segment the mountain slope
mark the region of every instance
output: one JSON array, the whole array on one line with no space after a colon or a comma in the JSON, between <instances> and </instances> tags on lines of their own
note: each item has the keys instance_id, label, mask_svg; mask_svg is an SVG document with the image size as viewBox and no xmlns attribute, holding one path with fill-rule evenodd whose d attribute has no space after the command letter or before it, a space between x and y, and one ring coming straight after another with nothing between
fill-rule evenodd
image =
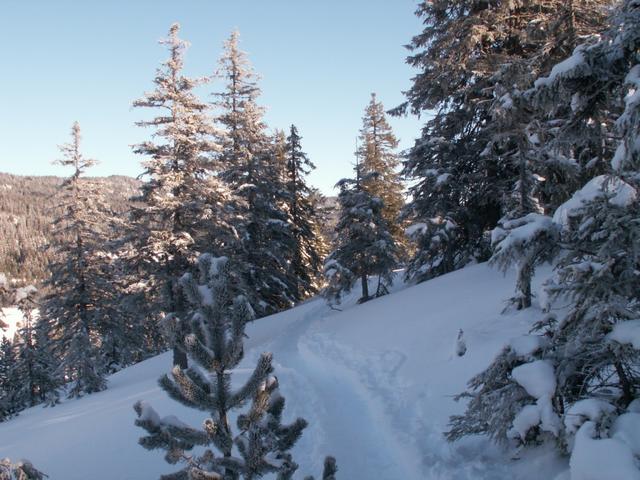
<instances>
[{"instance_id":1,"label":"mountain slope","mask_svg":"<svg viewBox=\"0 0 640 480\"><path fill-rule=\"evenodd\" d=\"M463 390L467 380L487 365L505 342L528 331L537 314L536 309L502 316L503 300L512 294L513 278L503 276L484 265L477 265L357 306L351 297L341 312L330 309L320 298L254 323L247 329L246 357L236 376L247 376L261 351L273 351L277 375L287 402L286 417L303 416L311 423L293 453L300 466L296 479L319 471L325 454L337 456L340 480L457 479L525 479L552 478L567 465L551 453L539 452L515 462L483 438L472 438L449 446L442 437L450 414L461 412L464 406L453 401L452 396ZM0 457L28 458L53 479L152 479L176 469L165 463L160 452L148 452L136 444L143 431L134 426L133 402L144 398L162 415L174 414L191 425L200 425L206 416L174 403L156 384L158 376L170 369L170 355L164 354L111 376L108 390L49 409L33 408L0 426ZM455 338L460 328L464 329L468 350L463 358L453 354Z\"/></svg>"},{"instance_id":2,"label":"mountain slope","mask_svg":"<svg viewBox=\"0 0 640 480\"><path fill-rule=\"evenodd\" d=\"M48 277L47 266L53 252L45 247L54 241L52 234L52 222L58 213L55 207L59 201L57 195L64 178L51 176L20 176L0 172L0 253L0 273L6 274L8 278L17 280L21 283L39 281ZM128 210L131 197L137 194L140 182L133 178L121 176L102 177L89 179L99 184L106 202L115 212L122 213Z\"/></svg>"}]
</instances>

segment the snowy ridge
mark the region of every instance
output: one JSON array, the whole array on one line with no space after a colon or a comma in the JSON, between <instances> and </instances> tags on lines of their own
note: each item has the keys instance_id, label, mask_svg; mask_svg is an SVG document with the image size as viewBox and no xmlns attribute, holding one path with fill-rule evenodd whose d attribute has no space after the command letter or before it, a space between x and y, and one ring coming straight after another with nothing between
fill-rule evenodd
<instances>
[{"instance_id":1,"label":"snowy ridge","mask_svg":"<svg viewBox=\"0 0 640 480\"><path fill-rule=\"evenodd\" d=\"M451 414L462 412L464 406L453 401L453 396L463 390L469 377L486 367L503 345L526 333L540 312L536 310L501 316L502 301L513 293L513 275L503 276L482 263L407 289L401 290L358 306L353 295L343 303L341 312L330 309L322 299L314 299L288 311L255 322L247 328L246 357L236 374L239 383L263 351L272 351L281 390L287 401L285 420L303 416L310 424L292 453L300 466L295 479L321 471L324 454L336 456L341 480L456 479L524 479L553 478L569 466L546 449L526 454L517 463L484 438L467 438L455 444L447 444L442 435ZM0 457L27 458L53 479L151 480L176 469L164 462L161 452L146 451L136 443L144 431L134 426L133 403L147 400L161 416L175 415L190 425L199 426L207 415L184 407L169 399L156 383L159 376L170 369L170 354L164 354L110 376L108 390L50 408L35 407L0 425ZM463 329L468 352L459 358L453 348L459 329Z\"/></svg>"}]
</instances>

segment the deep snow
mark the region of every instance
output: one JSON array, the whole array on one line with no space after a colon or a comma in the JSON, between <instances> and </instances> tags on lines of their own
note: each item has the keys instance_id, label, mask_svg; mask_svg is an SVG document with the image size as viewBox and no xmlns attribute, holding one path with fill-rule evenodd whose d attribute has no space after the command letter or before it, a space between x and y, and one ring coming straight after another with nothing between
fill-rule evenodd
<instances>
[{"instance_id":1,"label":"deep snow","mask_svg":"<svg viewBox=\"0 0 640 480\"><path fill-rule=\"evenodd\" d=\"M322 299L311 300L293 309L255 322L247 328L246 357L236 375L246 376L262 351L272 351L282 393L287 397L286 419L301 415L311 423L293 452L300 467L296 478L321 472L323 457L329 453L337 458L340 480L406 480L551 479L568 468L568 461L544 450L522 454L516 460L484 438L474 437L449 445L442 436L450 414L462 412L464 405L454 402L453 396L465 389L466 380L486 367L503 345L526 333L541 312L534 308L522 312L501 314L505 300L513 294L514 279L480 264L407 289L398 284L393 294L356 306L353 294L338 312L329 308ZM161 416L173 414L193 426L200 425L205 415L172 402L156 383L159 376L170 369L170 354L164 354L110 376L108 390L50 408L35 407L0 425L0 457L27 458L54 480L92 480L157 479L160 474L177 470L163 461L162 452L148 452L136 443L144 431L134 426L135 413L132 407L137 400L149 401ZM467 350L464 356L455 355L455 343L459 329L463 329Z\"/></svg>"}]
</instances>

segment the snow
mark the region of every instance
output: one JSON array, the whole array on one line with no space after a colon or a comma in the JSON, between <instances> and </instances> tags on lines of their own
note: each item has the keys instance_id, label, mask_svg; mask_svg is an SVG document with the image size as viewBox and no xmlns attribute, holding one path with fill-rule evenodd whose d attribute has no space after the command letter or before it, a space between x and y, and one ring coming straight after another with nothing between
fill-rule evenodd
<instances>
[{"instance_id":1,"label":"snow","mask_svg":"<svg viewBox=\"0 0 640 480\"><path fill-rule=\"evenodd\" d=\"M492 231L492 244L498 243L495 249L496 252L506 251L514 247L520 247L530 241L541 233L552 230L554 226L552 219L547 216L535 213L531 213L521 218L509 221L503 222L503 226L508 232L498 227Z\"/></svg>"},{"instance_id":2,"label":"snow","mask_svg":"<svg viewBox=\"0 0 640 480\"><path fill-rule=\"evenodd\" d=\"M589 421L582 425L576 436L576 440L570 460L571 480L640 480L640 470L635 466L633 454L626 444L614 438L608 439L594 439L595 433L595 423Z\"/></svg>"},{"instance_id":3,"label":"snow","mask_svg":"<svg viewBox=\"0 0 640 480\"><path fill-rule=\"evenodd\" d=\"M436 180L436 185L438 186L442 184L447 182L447 181L451 176L452 175L448 173L444 173L444 174L439 175Z\"/></svg>"},{"instance_id":4,"label":"snow","mask_svg":"<svg viewBox=\"0 0 640 480\"><path fill-rule=\"evenodd\" d=\"M509 438L519 438L524 440L528 431L532 428L540 424L541 420L541 412L537 405L526 405L516 416L513 421L512 429L508 432Z\"/></svg>"},{"instance_id":5,"label":"snow","mask_svg":"<svg viewBox=\"0 0 640 480\"><path fill-rule=\"evenodd\" d=\"M213 293L211 289L206 285L198 285L197 288L203 305L207 305L211 306L214 304Z\"/></svg>"},{"instance_id":6,"label":"snow","mask_svg":"<svg viewBox=\"0 0 640 480\"><path fill-rule=\"evenodd\" d=\"M552 479L568 469L568 462L548 447L521 452L519 461L484 437L469 437L450 445L442 438L450 415L463 412L465 402L455 403L453 396L464 390L468 379L485 368L510 340L526 334L541 313L534 308L501 315L503 299L511 295L514 281L513 271L504 276L483 263L409 288L395 281L393 294L356 306L358 288L341 304L342 312L334 311L321 299L313 299L293 309L251 323L246 330L245 357L233 377L239 385L249 376L262 351L272 351L280 391L286 399L285 422L301 415L310 423L292 454L300 466L295 479L321 472L324 455L335 455L339 467L338 479L417 480L521 480ZM164 461L162 451L147 451L136 443L145 432L135 425L134 402L144 401L152 405L159 421L170 422L171 414L190 425L201 425L208 413L189 409L170 399L158 386L157 379L171 368L171 356L168 352L110 376L107 390L49 408L35 407L0 425L0 457L27 458L52 479L77 480L151 480L177 469ZM461 328L468 348L464 356L452 356L452 343ZM545 429L550 421L543 419L545 399L539 399L536 406ZM548 393L549 382L543 382L531 391ZM544 267L533 288L549 272Z\"/></svg>"},{"instance_id":7,"label":"snow","mask_svg":"<svg viewBox=\"0 0 640 480\"><path fill-rule=\"evenodd\" d=\"M636 413L625 413L616 418L611 428L611 437L616 439L626 444L631 450L635 456L640 456L640 414Z\"/></svg>"},{"instance_id":8,"label":"snow","mask_svg":"<svg viewBox=\"0 0 640 480\"><path fill-rule=\"evenodd\" d=\"M609 333L607 337L610 340L615 341L621 344L631 344L636 349L640 350L640 318L635 320L629 320L620 322L614 325L612 332Z\"/></svg>"},{"instance_id":9,"label":"snow","mask_svg":"<svg viewBox=\"0 0 640 480\"><path fill-rule=\"evenodd\" d=\"M555 393L556 385L556 381L553 367L550 362L543 360L538 360L521 365L513 369L512 374L512 378L527 391L528 394L537 399L547 396L550 397Z\"/></svg>"},{"instance_id":10,"label":"snow","mask_svg":"<svg viewBox=\"0 0 640 480\"><path fill-rule=\"evenodd\" d=\"M427 231L428 227L425 223L417 223L412 225L411 225L405 229L405 233L408 237L412 237L417 234L423 234Z\"/></svg>"},{"instance_id":11,"label":"snow","mask_svg":"<svg viewBox=\"0 0 640 480\"><path fill-rule=\"evenodd\" d=\"M544 348L548 344L548 340L546 337L539 335L522 335L511 339L508 344L510 348L518 357L527 358L531 356L534 353Z\"/></svg>"},{"instance_id":12,"label":"snow","mask_svg":"<svg viewBox=\"0 0 640 480\"><path fill-rule=\"evenodd\" d=\"M27 298L31 295L37 292L37 288L32 285L28 285L30 286L23 287L16 289L14 297L14 302L18 303Z\"/></svg>"},{"instance_id":13,"label":"snow","mask_svg":"<svg viewBox=\"0 0 640 480\"><path fill-rule=\"evenodd\" d=\"M604 415L612 413L615 409L611 404L601 400L590 398L578 401L569 407L564 419L565 428L567 433L572 434L576 432L583 423L587 420L598 423Z\"/></svg>"},{"instance_id":14,"label":"snow","mask_svg":"<svg viewBox=\"0 0 640 480\"><path fill-rule=\"evenodd\" d=\"M580 209L588 203L605 195L610 196L609 203L616 206L624 207L628 206L636 200L637 196L636 189L621 179L616 177L602 175L594 178L587 183L583 188L579 190L566 202L559 207L554 214L553 219L554 223L564 226L568 225L568 220Z\"/></svg>"},{"instance_id":15,"label":"snow","mask_svg":"<svg viewBox=\"0 0 640 480\"><path fill-rule=\"evenodd\" d=\"M4 308L2 311L2 315L0 315L0 320L5 324L9 326L6 330L0 329L0 339L5 337L11 340L13 339L15 334L22 326L22 315L18 308L14 307L9 308Z\"/></svg>"},{"instance_id":16,"label":"snow","mask_svg":"<svg viewBox=\"0 0 640 480\"><path fill-rule=\"evenodd\" d=\"M548 77L540 77L534 82L534 86L537 88L551 85L557 78L576 68L578 66L585 63L585 59L582 52L584 49L584 45L579 45L574 51L572 55L563 61L555 65L552 69Z\"/></svg>"}]
</instances>

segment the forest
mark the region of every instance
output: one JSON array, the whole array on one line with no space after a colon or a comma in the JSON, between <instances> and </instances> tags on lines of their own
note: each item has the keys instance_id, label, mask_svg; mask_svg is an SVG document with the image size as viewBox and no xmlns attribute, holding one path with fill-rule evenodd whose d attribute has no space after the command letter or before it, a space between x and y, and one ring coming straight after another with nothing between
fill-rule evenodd
<instances>
[{"instance_id":1,"label":"forest","mask_svg":"<svg viewBox=\"0 0 640 480\"><path fill-rule=\"evenodd\" d=\"M315 165L303 148L304 134L293 123L286 131L271 130L265 121L258 78L235 30L223 45L215 79L184 75L185 41L176 22L161 43L168 56L153 76L153 89L133 102L149 139L132 147L143 168L139 179L90 177L95 160L83 156L81 126L75 122L56 162L70 174L63 179L0 176L0 271L0 290L5 304L17 305L25 319L15 337L0 344L0 421L9 421L27 408L85 396L108 389L107 376L166 351L172 351L172 370L158 381L169 397L212 416L194 429L173 417L162 417L146 401L134 404L143 448L165 450L165 460L181 469L163 479L253 479L270 474L281 480L292 478L298 467L290 452L308 424L302 417L283 424L284 401L270 352L261 355L245 384L232 383L232 374L244 356L245 327L321 295L335 311L353 293L361 305L390 294L395 280L414 285L484 262L502 272L515 271L514 293L503 310L514 312L540 307L540 316L520 342L507 344L457 397L465 411L452 416L443 437L453 443L478 434L515 451L548 447L571 459L571 479L639 478L640 443L617 442L616 432L631 432L640 421L640 1L435 0L418 3L416 12L424 29L407 33L408 63L416 71L402 105L383 105L374 92L364 109L352 174L338 182L336 206L307 181ZM425 121L411 148L401 153L389 117L418 114ZM588 460L590 447L614 449L619 467L597 476ZM43 478L32 464L0 464L0 478L35 478ZM339 461L327 455L321 479L338 479ZM532 287L534 276L551 264L541 297ZM212 90L205 100L197 92L211 83ZM42 196L55 202L53 210L43 207Z\"/></svg>"}]
</instances>

